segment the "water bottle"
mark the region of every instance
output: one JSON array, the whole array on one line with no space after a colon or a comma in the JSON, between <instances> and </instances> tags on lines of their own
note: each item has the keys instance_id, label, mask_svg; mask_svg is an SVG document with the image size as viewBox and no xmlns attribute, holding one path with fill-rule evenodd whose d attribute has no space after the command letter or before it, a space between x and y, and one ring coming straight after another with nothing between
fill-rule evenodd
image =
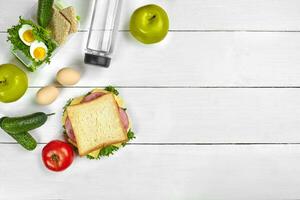
<instances>
[{"instance_id":1,"label":"water bottle","mask_svg":"<svg viewBox=\"0 0 300 200\"><path fill-rule=\"evenodd\" d=\"M113 48L115 41L121 9L121 0L94 0L93 11L89 30L84 61L87 65L88 64L96 65L104 67L109 67L111 61L111 57L113 52Z\"/></svg>"}]
</instances>

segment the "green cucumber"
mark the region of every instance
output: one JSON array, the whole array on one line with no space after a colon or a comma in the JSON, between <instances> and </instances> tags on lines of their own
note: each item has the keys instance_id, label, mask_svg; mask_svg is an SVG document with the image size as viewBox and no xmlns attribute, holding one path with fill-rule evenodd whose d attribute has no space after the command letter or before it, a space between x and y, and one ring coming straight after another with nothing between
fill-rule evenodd
<instances>
[{"instance_id":1,"label":"green cucumber","mask_svg":"<svg viewBox=\"0 0 300 200\"><path fill-rule=\"evenodd\" d=\"M38 112L32 114L20 117L4 117L0 119L0 127L5 131L11 133L20 133L29 131L37 128L41 126L46 122L49 115L53 115L51 114L48 115L42 112Z\"/></svg>"},{"instance_id":2,"label":"green cucumber","mask_svg":"<svg viewBox=\"0 0 300 200\"><path fill-rule=\"evenodd\" d=\"M10 136L14 138L21 146L30 151L34 150L36 148L37 144L36 140L27 132L11 133L6 132L10 135Z\"/></svg>"},{"instance_id":3,"label":"green cucumber","mask_svg":"<svg viewBox=\"0 0 300 200\"><path fill-rule=\"evenodd\" d=\"M38 12L37 14L38 24L43 27L46 28L50 22L51 18L52 20L53 11L52 7L53 7L54 0L39 0L38 3Z\"/></svg>"}]
</instances>

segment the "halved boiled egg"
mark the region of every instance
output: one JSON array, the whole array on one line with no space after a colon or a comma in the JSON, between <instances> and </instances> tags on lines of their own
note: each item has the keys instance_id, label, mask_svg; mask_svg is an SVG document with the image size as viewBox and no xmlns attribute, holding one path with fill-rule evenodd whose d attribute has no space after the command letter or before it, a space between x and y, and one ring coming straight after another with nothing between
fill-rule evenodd
<instances>
[{"instance_id":1,"label":"halved boiled egg","mask_svg":"<svg viewBox=\"0 0 300 200\"><path fill-rule=\"evenodd\" d=\"M19 32L19 36L22 42L28 46L30 46L35 40L32 30L33 30L33 27L27 24L25 24L19 29L18 34Z\"/></svg>"},{"instance_id":2,"label":"halved boiled egg","mask_svg":"<svg viewBox=\"0 0 300 200\"><path fill-rule=\"evenodd\" d=\"M38 41L35 41L31 44L30 49L30 54L32 57L33 58L37 61L41 61L45 59L46 58L48 49L46 45L42 42Z\"/></svg>"}]
</instances>

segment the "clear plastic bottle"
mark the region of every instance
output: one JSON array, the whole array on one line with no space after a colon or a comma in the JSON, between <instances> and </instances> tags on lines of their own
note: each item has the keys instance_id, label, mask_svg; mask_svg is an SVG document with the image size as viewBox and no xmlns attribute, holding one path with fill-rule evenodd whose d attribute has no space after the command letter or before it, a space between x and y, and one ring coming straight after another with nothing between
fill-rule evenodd
<instances>
[{"instance_id":1,"label":"clear plastic bottle","mask_svg":"<svg viewBox=\"0 0 300 200\"><path fill-rule=\"evenodd\" d=\"M113 52L113 48L116 36L121 9L121 0L94 0L93 10L91 22L89 31L88 36L84 61L86 64L90 64L97 65L104 67L109 67L111 59L111 56Z\"/></svg>"}]
</instances>

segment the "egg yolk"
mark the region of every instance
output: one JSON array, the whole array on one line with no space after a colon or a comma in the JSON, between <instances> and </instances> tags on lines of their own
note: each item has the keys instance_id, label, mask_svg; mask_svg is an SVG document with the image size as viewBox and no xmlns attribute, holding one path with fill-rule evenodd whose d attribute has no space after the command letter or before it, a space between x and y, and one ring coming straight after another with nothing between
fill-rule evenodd
<instances>
[{"instance_id":1,"label":"egg yolk","mask_svg":"<svg viewBox=\"0 0 300 200\"><path fill-rule=\"evenodd\" d=\"M45 49L41 47L37 47L36 50L35 48L33 54L35 59L42 60L45 58L46 54L46 50Z\"/></svg>"},{"instance_id":2,"label":"egg yolk","mask_svg":"<svg viewBox=\"0 0 300 200\"><path fill-rule=\"evenodd\" d=\"M23 38L26 42L30 43L34 41L34 37L32 31L33 30L26 30L23 34Z\"/></svg>"}]
</instances>

